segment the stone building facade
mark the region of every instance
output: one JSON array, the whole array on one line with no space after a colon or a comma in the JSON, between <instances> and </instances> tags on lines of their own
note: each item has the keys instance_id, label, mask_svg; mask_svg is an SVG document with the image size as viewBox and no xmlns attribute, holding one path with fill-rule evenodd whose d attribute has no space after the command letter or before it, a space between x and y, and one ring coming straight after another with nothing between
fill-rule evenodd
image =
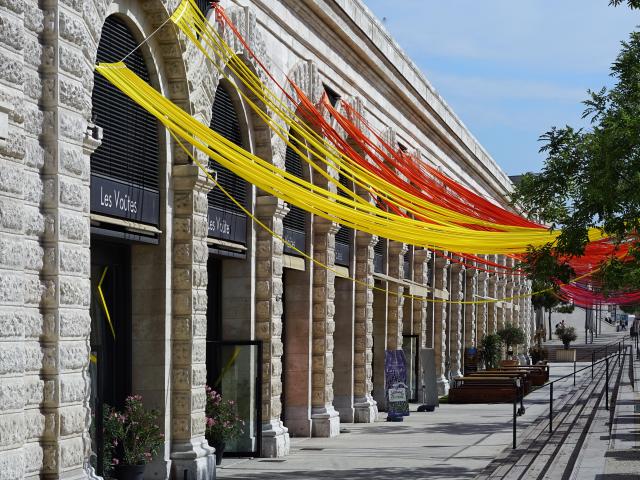
<instances>
[{"instance_id":1,"label":"stone building facade","mask_svg":"<svg viewBox=\"0 0 640 480\"><path fill-rule=\"evenodd\" d=\"M233 88L233 75L223 80L195 48L166 20L180 2L171 0L0 0L0 480L23 478L76 479L93 477L96 440L91 428L97 404L121 402L124 394L142 394L147 404L160 409L166 446L147 470L147 478L182 478L186 469L199 480L214 472L213 449L204 438L205 383L214 383L226 394L246 399L241 407L248 424L241 449L272 457L287 455L290 436L336 436L343 422L372 422L384 407L384 351L404 349L413 367L419 348L435 348L439 393L448 391L449 378L463 370L464 350L511 320L532 334L533 314L528 300L462 306L439 301L502 298L531 290L522 277L490 274L450 261L424 248L379 239L364 232L346 232L337 243L340 227L305 213L297 233L306 253L335 268L336 274L295 255L257 223L246 220L242 231L216 233L210 183L162 128L154 132L156 178L151 189L98 173L97 153L112 141L112 125L133 121L106 104L96 117L98 80L93 70L105 31L124 32L141 45L136 56L155 88L203 122L214 125L216 99L224 86L242 146L282 168L288 167L286 144L271 134ZM276 76L289 75L316 101L327 87L358 110L378 131L470 188L500 204L511 187L510 181L360 0L226 0L221 3L257 53L268 62ZM254 216L275 232L288 238L292 207L247 185L245 205ZM104 205L102 188L144 199L152 217L142 219ZM228 40L251 69L259 70L238 41ZM309 170L301 174L320 184Z\"/></svg>"}]
</instances>

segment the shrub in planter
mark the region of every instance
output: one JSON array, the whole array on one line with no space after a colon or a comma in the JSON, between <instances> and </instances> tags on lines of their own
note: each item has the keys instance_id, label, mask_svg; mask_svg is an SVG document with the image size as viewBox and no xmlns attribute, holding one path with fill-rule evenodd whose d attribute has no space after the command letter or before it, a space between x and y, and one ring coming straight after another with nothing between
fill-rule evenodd
<instances>
[{"instance_id":1,"label":"shrub in planter","mask_svg":"<svg viewBox=\"0 0 640 480\"><path fill-rule=\"evenodd\" d=\"M226 400L217 392L208 386L206 388L207 395L206 412L206 436L207 440L216 450L216 463L220 464L226 443L239 437L244 432L244 421L237 415L235 402L232 400Z\"/></svg>"},{"instance_id":2,"label":"shrub in planter","mask_svg":"<svg viewBox=\"0 0 640 480\"><path fill-rule=\"evenodd\" d=\"M565 349L569 349L570 343L576 340L577 336L576 331L574 327L568 327L561 325L556 328L555 335L561 340L563 344Z\"/></svg>"},{"instance_id":3,"label":"shrub in planter","mask_svg":"<svg viewBox=\"0 0 640 480\"><path fill-rule=\"evenodd\" d=\"M508 322L507 322L503 328L497 332L497 334L506 346L508 351L512 352L514 347L521 344L525 343L525 335L524 331L520 328Z\"/></svg>"},{"instance_id":4,"label":"shrub in planter","mask_svg":"<svg viewBox=\"0 0 640 480\"><path fill-rule=\"evenodd\" d=\"M126 479L141 478L144 472L144 466L152 460L164 443L164 437L158 425L159 411L145 409L142 397L138 395L126 397L124 411L119 411L105 404L103 415L104 449L104 473L107 474L113 471L115 478L122 480Z\"/></svg>"},{"instance_id":5,"label":"shrub in planter","mask_svg":"<svg viewBox=\"0 0 640 480\"><path fill-rule=\"evenodd\" d=\"M497 334L491 334L489 335L485 335L481 342L481 355L487 369L497 367L501 358L502 339Z\"/></svg>"}]
</instances>

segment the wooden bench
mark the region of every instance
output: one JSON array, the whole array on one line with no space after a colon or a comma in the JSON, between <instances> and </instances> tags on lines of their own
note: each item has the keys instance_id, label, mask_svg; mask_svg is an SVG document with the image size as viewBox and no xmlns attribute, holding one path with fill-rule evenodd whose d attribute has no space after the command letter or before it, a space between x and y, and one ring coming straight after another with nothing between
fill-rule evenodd
<instances>
[{"instance_id":1,"label":"wooden bench","mask_svg":"<svg viewBox=\"0 0 640 480\"><path fill-rule=\"evenodd\" d=\"M452 385L449 391L449 403L510 403L522 397L521 392L520 378L513 376L495 376L477 375L475 376L457 377L452 380Z\"/></svg>"},{"instance_id":2,"label":"wooden bench","mask_svg":"<svg viewBox=\"0 0 640 480\"><path fill-rule=\"evenodd\" d=\"M541 367L523 366L517 367L506 367L491 369L487 371L492 372L524 372L528 373L528 379L533 386L539 386L543 385L548 379L548 368L545 372L545 369Z\"/></svg>"},{"instance_id":3,"label":"wooden bench","mask_svg":"<svg viewBox=\"0 0 640 480\"><path fill-rule=\"evenodd\" d=\"M525 371L519 371L503 369L494 369L489 371L481 371L472 373L468 376L491 377L497 377L516 378L520 379L520 394L524 396L530 393L532 384L530 377L529 372Z\"/></svg>"}]
</instances>

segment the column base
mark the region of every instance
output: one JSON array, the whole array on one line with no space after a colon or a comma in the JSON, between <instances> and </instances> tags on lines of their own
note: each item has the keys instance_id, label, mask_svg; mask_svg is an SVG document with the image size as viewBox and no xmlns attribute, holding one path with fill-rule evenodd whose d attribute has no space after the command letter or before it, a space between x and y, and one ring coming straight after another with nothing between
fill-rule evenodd
<instances>
[{"instance_id":1,"label":"column base","mask_svg":"<svg viewBox=\"0 0 640 480\"><path fill-rule=\"evenodd\" d=\"M451 379L458 377L463 376L461 371L459 370L461 369L450 370L450 377L448 378L453 378Z\"/></svg>"},{"instance_id":2,"label":"column base","mask_svg":"<svg viewBox=\"0 0 640 480\"><path fill-rule=\"evenodd\" d=\"M449 382L446 378L442 377L437 380L437 388L438 396L441 396L448 395L450 386Z\"/></svg>"},{"instance_id":3,"label":"column base","mask_svg":"<svg viewBox=\"0 0 640 480\"><path fill-rule=\"evenodd\" d=\"M369 394L363 398L356 399L354 403L354 423L373 423L377 420L378 412L377 403Z\"/></svg>"},{"instance_id":4,"label":"column base","mask_svg":"<svg viewBox=\"0 0 640 480\"><path fill-rule=\"evenodd\" d=\"M338 412L340 416L341 423L354 423L354 413L353 398L352 394L347 396L335 396L333 402L335 408Z\"/></svg>"},{"instance_id":5,"label":"column base","mask_svg":"<svg viewBox=\"0 0 640 480\"><path fill-rule=\"evenodd\" d=\"M340 415L331 404L325 407L317 407L313 408L311 417L312 423L312 437L318 437L329 438L338 436L340 433Z\"/></svg>"},{"instance_id":6,"label":"column base","mask_svg":"<svg viewBox=\"0 0 640 480\"><path fill-rule=\"evenodd\" d=\"M190 442L178 443L173 443L171 456L172 462L172 478L189 478L193 480L206 480L215 479L215 449L208 445L207 441L203 437L200 439L194 439ZM185 471L189 473L185 477Z\"/></svg>"},{"instance_id":7,"label":"column base","mask_svg":"<svg viewBox=\"0 0 640 480\"><path fill-rule=\"evenodd\" d=\"M271 422L262 424L261 440L262 452L261 456L267 458L272 458L283 457L289 454L290 446L290 440L288 430L282 423L280 420L272 420Z\"/></svg>"}]
</instances>

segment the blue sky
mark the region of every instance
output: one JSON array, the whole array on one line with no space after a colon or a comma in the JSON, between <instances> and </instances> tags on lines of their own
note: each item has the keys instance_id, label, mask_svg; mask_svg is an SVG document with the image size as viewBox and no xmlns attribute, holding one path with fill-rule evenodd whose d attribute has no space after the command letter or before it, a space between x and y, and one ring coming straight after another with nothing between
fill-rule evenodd
<instances>
[{"instance_id":1,"label":"blue sky","mask_svg":"<svg viewBox=\"0 0 640 480\"><path fill-rule=\"evenodd\" d=\"M625 7L608 7L608 0L371 0L363 1L379 17L399 44L403 47L461 119L502 168L510 175L541 169L544 158L539 152L538 137L552 126L585 126L581 116L587 89L596 90L611 83L609 68L620 49L620 44L640 22L640 11L632 11Z\"/></svg>"}]
</instances>

